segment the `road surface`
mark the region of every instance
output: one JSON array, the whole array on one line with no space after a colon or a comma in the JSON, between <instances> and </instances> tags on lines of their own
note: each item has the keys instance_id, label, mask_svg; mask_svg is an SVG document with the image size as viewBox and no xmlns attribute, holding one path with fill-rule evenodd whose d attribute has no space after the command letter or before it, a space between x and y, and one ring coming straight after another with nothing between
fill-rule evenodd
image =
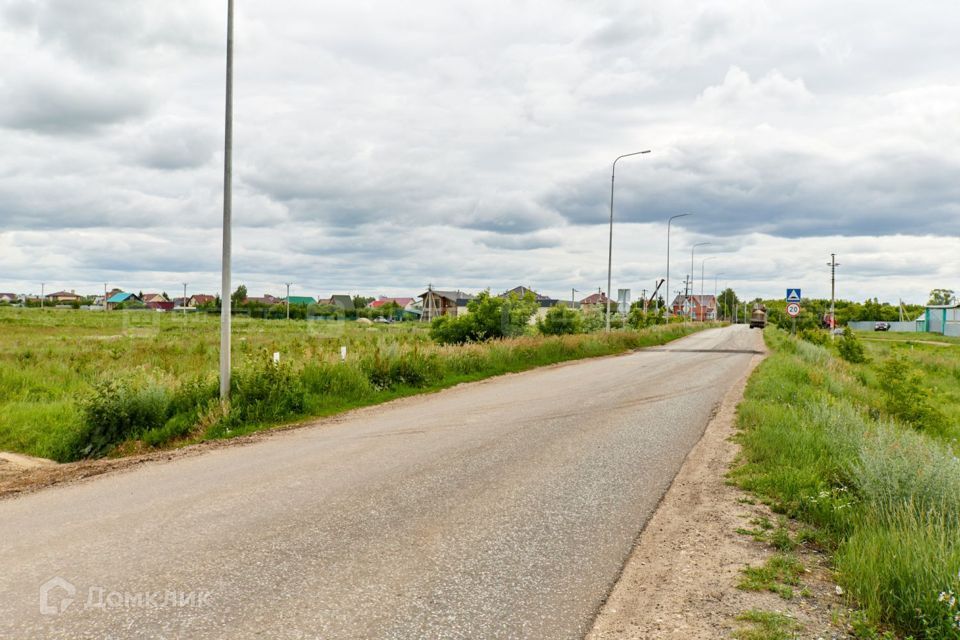
<instances>
[{"instance_id":1,"label":"road surface","mask_svg":"<svg viewBox=\"0 0 960 640\"><path fill-rule=\"evenodd\" d=\"M761 346L760 335L741 326L702 332L660 348L511 375L357 412L338 422L284 432L246 446L228 447L0 502L0 638L581 638L615 581L637 535L708 422L712 411Z\"/></svg>"}]
</instances>

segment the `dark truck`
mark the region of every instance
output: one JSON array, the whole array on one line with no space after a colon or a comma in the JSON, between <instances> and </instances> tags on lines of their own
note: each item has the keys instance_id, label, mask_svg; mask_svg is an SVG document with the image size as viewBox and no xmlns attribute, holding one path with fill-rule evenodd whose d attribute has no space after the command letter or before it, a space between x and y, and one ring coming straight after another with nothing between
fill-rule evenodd
<instances>
[{"instance_id":1,"label":"dark truck","mask_svg":"<svg viewBox=\"0 0 960 640\"><path fill-rule=\"evenodd\" d=\"M751 328L765 328L767 321L767 310L764 304L756 304L751 313L749 326Z\"/></svg>"}]
</instances>

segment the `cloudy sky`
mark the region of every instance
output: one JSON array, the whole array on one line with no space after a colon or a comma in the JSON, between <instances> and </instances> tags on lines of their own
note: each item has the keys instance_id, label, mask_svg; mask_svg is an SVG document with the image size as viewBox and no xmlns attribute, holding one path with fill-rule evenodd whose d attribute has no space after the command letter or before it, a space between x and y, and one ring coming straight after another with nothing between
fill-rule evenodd
<instances>
[{"instance_id":1,"label":"cloudy sky","mask_svg":"<svg viewBox=\"0 0 960 640\"><path fill-rule=\"evenodd\" d=\"M622 160L617 168L613 285L639 291L666 274L666 219L677 212L694 214L673 223L671 290L690 272L690 246L697 241L696 286L705 257L706 290L729 283L745 296L781 296L786 286L802 286L806 295L829 296L829 253L838 253L838 296L923 302L931 287L960 288L960 8L956 2L818 1L459 0L290 2L237 0L235 127L234 284L245 282L252 293L283 293L282 282L293 281L295 294L417 294L427 287L503 290L521 283L560 297L605 287L611 161L619 154L650 148L651 154ZM222 194L225 0L0 0L0 290L38 292L41 285L95 292L105 283L134 290L218 291Z\"/></svg>"}]
</instances>

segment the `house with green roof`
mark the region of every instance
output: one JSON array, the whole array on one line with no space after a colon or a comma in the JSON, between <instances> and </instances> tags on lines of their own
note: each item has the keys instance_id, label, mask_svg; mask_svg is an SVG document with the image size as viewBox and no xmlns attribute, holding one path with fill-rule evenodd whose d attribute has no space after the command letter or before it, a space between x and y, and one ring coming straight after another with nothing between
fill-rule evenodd
<instances>
[{"instance_id":1,"label":"house with green roof","mask_svg":"<svg viewBox=\"0 0 960 640\"><path fill-rule=\"evenodd\" d=\"M307 306L317 303L312 297L306 296L289 296L289 304L292 306Z\"/></svg>"}]
</instances>

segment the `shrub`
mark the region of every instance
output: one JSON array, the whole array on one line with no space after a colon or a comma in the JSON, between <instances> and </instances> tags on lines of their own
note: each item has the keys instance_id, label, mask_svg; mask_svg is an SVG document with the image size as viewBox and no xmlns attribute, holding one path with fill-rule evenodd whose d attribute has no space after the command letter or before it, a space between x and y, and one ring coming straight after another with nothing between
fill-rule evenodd
<instances>
[{"instance_id":1,"label":"shrub","mask_svg":"<svg viewBox=\"0 0 960 640\"><path fill-rule=\"evenodd\" d=\"M806 341L819 346L825 346L829 341L829 334L825 331L814 328L804 328L799 333L799 337Z\"/></svg>"},{"instance_id":2,"label":"shrub","mask_svg":"<svg viewBox=\"0 0 960 640\"><path fill-rule=\"evenodd\" d=\"M259 359L241 369L234 375L231 393L230 412L228 418L229 423L278 421L302 412L304 408L304 389L300 379L285 362L275 364L265 351Z\"/></svg>"},{"instance_id":3,"label":"shrub","mask_svg":"<svg viewBox=\"0 0 960 640\"><path fill-rule=\"evenodd\" d=\"M645 311L643 307L643 300L632 303L629 314L627 318L627 324L634 329L640 329L655 325L664 323L664 315L665 311L662 306L657 312Z\"/></svg>"},{"instance_id":4,"label":"shrub","mask_svg":"<svg viewBox=\"0 0 960 640\"><path fill-rule=\"evenodd\" d=\"M83 426L73 447L74 458L103 456L115 444L162 425L166 422L169 403L169 392L153 382L137 377L113 379L97 385L92 393L82 403Z\"/></svg>"},{"instance_id":5,"label":"shrub","mask_svg":"<svg viewBox=\"0 0 960 640\"><path fill-rule=\"evenodd\" d=\"M435 354L428 355L417 349L403 352L397 349L377 349L363 358L360 366L375 389L390 389L399 386L421 387L428 386L442 377L441 365Z\"/></svg>"},{"instance_id":6,"label":"shrub","mask_svg":"<svg viewBox=\"0 0 960 640\"><path fill-rule=\"evenodd\" d=\"M563 335L580 333L582 330L582 316L578 311L569 308L564 304L560 303L551 308L543 319L538 321L538 328L540 332L545 335Z\"/></svg>"},{"instance_id":7,"label":"shrub","mask_svg":"<svg viewBox=\"0 0 960 640\"><path fill-rule=\"evenodd\" d=\"M865 351L863 346L849 326L846 326L842 336L838 343L838 347L839 355L845 360L852 363L863 363L867 362Z\"/></svg>"},{"instance_id":8,"label":"shrub","mask_svg":"<svg viewBox=\"0 0 960 640\"><path fill-rule=\"evenodd\" d=\"M887 360L879 370L879 378L880 386L885 396L886 409L892 415L917 428L925 428L935 431L940 431L944 424L944 416L933 404L931 391L923 386L923 376L900 355Z\"/></svg>"},{"instance_id":9,"label":"shrub","mask_svg":"<svg viewBox=\"0 0 960 640\"><path fill-rule=\"evenodd\" d=\"M454 318L446 316L434 319L431 329L431 337L440 344L460 344L470 341L481 341L498 338L519 336L524 334L531 318L537 309L536 299L530 291L522 299L513 294L505 298L491 296L489 291L484 291L468 303L469 314Z\"/></svg>"}]
</instances>

